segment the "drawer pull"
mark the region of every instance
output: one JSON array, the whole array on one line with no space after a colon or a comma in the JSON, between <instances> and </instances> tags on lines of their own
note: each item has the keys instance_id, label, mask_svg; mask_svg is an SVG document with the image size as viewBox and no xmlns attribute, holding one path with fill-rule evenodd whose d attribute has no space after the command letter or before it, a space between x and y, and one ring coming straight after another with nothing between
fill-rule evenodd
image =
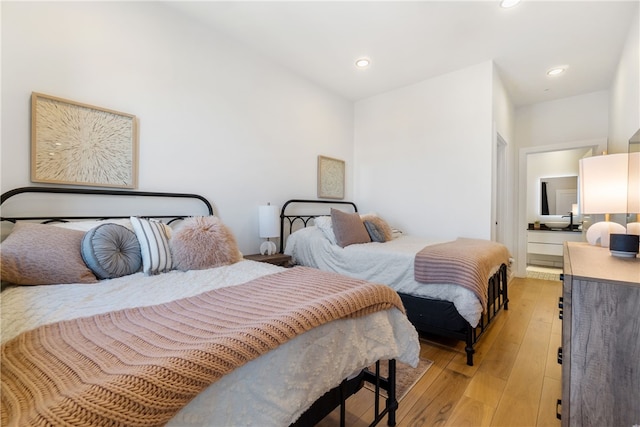
<instances>
[{"instance_id":1,"label":"drawer pull","mask_svg":"<svg viewBox=\"0 0 640 427\"><path fill-rule=\"evenodd\" d=\"M563 357L562 347L559 347L557 353L557 361L561 366Z\"/></svg>"},{"instance_id":2,"label":"drawer pull","mask_svg":"<svg viewBox=\"0 0 640 427\"><path fill-rule=\"evenodd\" d=\"M559 276L560 281L564 281L564 275L562 272Z\"/></svg>"},{"instance_id":3,"label":"drawer pull","mask_svg":"<svg viewBox=\"0 0 640 427\"><path fill-rule=\"evenodd\" d=\"M559 309L559 319L562 320L563 318L563 297L559 297L558 307Z\"/></svg>"},{"instance_id":4,"label":"drawer pull","mask_svg":"<svg viewBox=\"0 0 640 427\"><path fill-rule=\"evenodd\" d=\"M561 410L562 401L561 399L557 399L556 408L556 418L559 420L561 420L561 414L560 410Z\"/></svg>"}]
</instances>

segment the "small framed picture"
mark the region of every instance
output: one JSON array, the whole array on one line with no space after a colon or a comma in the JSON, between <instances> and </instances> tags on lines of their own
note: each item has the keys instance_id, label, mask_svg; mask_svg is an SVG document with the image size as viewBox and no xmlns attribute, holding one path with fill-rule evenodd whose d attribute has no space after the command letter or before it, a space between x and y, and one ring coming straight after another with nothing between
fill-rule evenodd
<instances>
[{"instance_id":1,"label":"small framed picture","mask_svg":"<svg viewBox=\"0 0 640 427\"><path fill-rule=\"evenodd\" d=\"M137 121L134 115L93 106L34 92L32 96L31 161L31 182L128 188L137 188L137 157L138 153L137 134Z\"/></svg>"},{"instance_id":2,"label":"small framed picture","mask_svg":"<svg viewBox=\"0 0 640 427\"><path fill-rule=\"evenodd\" d=\"M318 164L317 168L318 178L318 186L317 188L318 198L340 199L344 199L345 179L345 163L343 160L322 156L318 156Z\"/></svg>"}]
</instances>

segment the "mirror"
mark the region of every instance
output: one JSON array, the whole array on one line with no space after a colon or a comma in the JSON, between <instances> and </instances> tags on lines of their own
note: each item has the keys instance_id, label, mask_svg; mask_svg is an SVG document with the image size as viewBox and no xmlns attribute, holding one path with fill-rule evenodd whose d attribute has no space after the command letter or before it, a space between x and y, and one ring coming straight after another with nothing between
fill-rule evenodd
<instances>
[{"instance_id":1,"label":"mirror","mask_svg":"<svg viewBox=\"0 0 640 427\"><path fill-rule=\"evenodd\" d=\"M577 203L577 194L578 180L577 176L566 176L564 177L545 177L540 179L540 215L566 215L573 210L573 205Z\"/></svg>"}]
</instances>

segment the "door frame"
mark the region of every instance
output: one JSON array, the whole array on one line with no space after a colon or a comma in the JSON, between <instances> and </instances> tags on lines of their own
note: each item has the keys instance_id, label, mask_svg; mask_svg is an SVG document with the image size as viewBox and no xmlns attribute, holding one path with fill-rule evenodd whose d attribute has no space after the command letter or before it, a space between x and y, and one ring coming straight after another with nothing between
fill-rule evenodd
<instances>
[{"instance_id":1,"label":"door frame","mask_svg":"<svg viewBox=\"0 0 640 427\"><path fill-rule=\"evenodd\" d=\"M584 148L592 148L595 153L607 150L607 138L599 138L595 139L574 141L554 144L520 148L519 152L518 185L518 209L517 230L517 245L515 257L516 261L516 277L526 277L527 253L527 226L526 211L527 189L527 155L533 154Z\"/></svg>"}]
</instances>

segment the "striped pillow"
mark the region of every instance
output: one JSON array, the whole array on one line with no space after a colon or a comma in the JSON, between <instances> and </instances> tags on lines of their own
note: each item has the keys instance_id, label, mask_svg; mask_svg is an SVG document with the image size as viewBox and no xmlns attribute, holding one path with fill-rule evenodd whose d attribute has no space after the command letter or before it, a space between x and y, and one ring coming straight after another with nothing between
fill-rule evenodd
<instances>
[{"instance_id":1,"label":"striped pillow","mask_svg":"<svg viewBox=\"0 0 640 427\"><path fill-rule=\"evenodd\" d=\"M170 271L172 268L172 259L169 244L169 231L167 226L160 221L143 219L136 217L131 217L130 219L135 233L140 245L144 274L148 276Z\"/></svg>"}]
</instances>

